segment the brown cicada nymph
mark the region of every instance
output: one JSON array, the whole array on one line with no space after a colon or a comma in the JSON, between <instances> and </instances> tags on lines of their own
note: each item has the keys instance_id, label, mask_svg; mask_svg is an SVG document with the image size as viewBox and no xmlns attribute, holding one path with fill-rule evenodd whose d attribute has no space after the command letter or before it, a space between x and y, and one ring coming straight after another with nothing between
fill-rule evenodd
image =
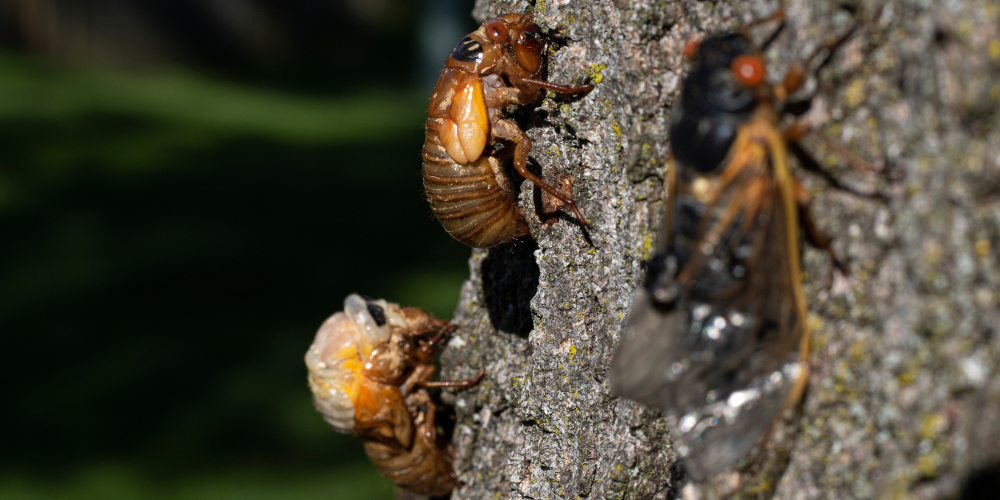
<instances>
[{"instance_id":1,"label":"brown cicada nymph","mask_svg":"<svg viewBox=\"0 0 1000 500\"><path fill-rule=\"evenodd\" d=\"M520 127L506 116L508 106L528 104L539 98L541 88L563 93L576 93L592 90L592 85L572 86L552 84L539 78L544 37L539 27L532 22L532 12L523 14L512 13L488 21L458 43L447 59L428 105L422 170L425 192L434 214L452 237L474 248L488 248L527 234L529 229L517 206L516 186L509 181L502 162L513 155L513 166L520 175L571 208L582 225L587 225L572 198L564 195L528 170L526 161L532 144Z\"/></svg>"},{"instance_id":2,"label":"brown cicada nymph","mask_svg":"<svg viewBox=\"0 0 1000 500\"><path fill-rule=\"evenodd\" d=\"M305 356L309 383L317 409L335 430L361 437L367 455L382 474L402 489L420 495L439 496L449 493L458 483L452 468L454 451L448 439L439 435L434 421L439 410L425 387L470 387L481 379L483 370L473 379L461 381L432 381L434 356L443 347L454 327L448 322L434 318L419 308L403 308L383 300L367 300L352 294L346 298L343 311L335 314L323 323Z\"/></svg>"},{"instance_id":3,"label":"brown cicada nymph","mask_svg":"<svg viewBox=\"0 0 1000 500\"><path fill-rule=\"evenodd\" d=\"M800 400L808 377L809 334L806 303L801 282L800 227L809 242L833 255L828 239L815 228L808 211L809 195L790 170L789 151L810 130L799 123L783 124L788 96L803 86L813 57L822 50L832 50L848 36L823 46L802 63L792 65L780 84L769 84L760 49L752 43L744 31L711 36L684 49L692 67L684 79L680 101L671 118L670 139L676 166L668 173L669 203L657 252L648 263L647 279L636 295L622 339L612 363L611 382L612 393L665 411L673 425L675 447L693 478L702 479L728 469L763 436L780 410Z\"/></svg>"}]
</instances>

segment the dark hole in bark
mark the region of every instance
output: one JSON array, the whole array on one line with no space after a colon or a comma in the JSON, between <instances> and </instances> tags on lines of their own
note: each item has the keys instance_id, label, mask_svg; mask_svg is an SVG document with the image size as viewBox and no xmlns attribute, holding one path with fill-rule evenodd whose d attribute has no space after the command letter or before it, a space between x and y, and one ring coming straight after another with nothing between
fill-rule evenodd
<instances>
[{"instance_id":1,"label":"dark hole in bark","mask_svg":"<svg viewBox=\"0 0 1000 500\"><path fill-rule=\"evenodd\" d=\"M505 245L491 248L481 267L485 303L494 329L524 337L533 329L533 323L530 310L530 302L537 290L540 271L533 254L538 247L535 241L528 239L521 239Z\"/></svg>"},{"instance_id":2,"label":"dark hole in bark","mask_svg":"<svg viewBox=\"0 0 1000 500\"><path fill-rule=\"evenodd\" d=\"M980 500L997 498L1000 493L1000 462L979 469L975 471L966 478L963 485L960 500Z\"/></svg>"}]
</instances>

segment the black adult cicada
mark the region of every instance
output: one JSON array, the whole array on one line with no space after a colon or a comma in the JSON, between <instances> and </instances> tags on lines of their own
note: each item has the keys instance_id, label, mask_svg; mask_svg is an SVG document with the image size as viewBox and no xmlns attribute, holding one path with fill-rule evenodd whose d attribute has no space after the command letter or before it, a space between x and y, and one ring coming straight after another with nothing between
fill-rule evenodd
<instances>
[{"instance_id":1,"label":"black adult cicada","mask_svg":"<svg viewBox=\"0 0 1000 500\"><path fill-rule=\"evenodd\" d=\"M769 84L760 50L750 41L745 30L709 37L685 48L692 67L684 80L680 102L672 118L670 138L676 166L667 175L670 203L657 253L648 263L648 277L635 298L627 325L612 365L611 382L613 394L665 410L672 421L676 448L692 478L701 479L725 470L745 454L769 428L773 419L783 408L799 400L808 379L809 336L806 305L800 278L800 227L809 241L831 253L829 240L817 231L808 213L808 194L789 169L789 147L810 131L800 124L783 125L787 96L803 86L813 57L790 67L781 84ZM817 49L831 50L847 36Z\"/></svg>"}]
</instances>

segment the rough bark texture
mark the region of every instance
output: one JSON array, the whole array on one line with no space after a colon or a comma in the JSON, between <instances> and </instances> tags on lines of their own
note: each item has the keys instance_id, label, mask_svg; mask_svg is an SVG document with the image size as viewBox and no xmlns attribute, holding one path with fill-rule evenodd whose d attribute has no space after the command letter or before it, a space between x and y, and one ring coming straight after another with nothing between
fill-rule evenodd
<instances>
[{"instance_id":1,"label":"rough bark texture","mask_svg":"<svg viewBox=\"0 0 1000 500\"><path fill-rule=\"evenodd\" d=\"M1000 321L1000 112L1000 2L984 0L788 1L788 24L767 53L773 81L788 64L860 19L862 26L803 93L818 93L808 114L821 130L880 166L874 174L848 169L818 142L807 143L830 177L797 169L797 175L814 194L813 212L851 272L827 282L830 264L824 254L806 246L804 283L814 338L810 384L802 405L780 418L769 438L735 471L705 485L690 484L681 475L661 412L608 395L608 369L655 238L664 202L662 177L669 165L667 123L684 68L682 49L689 36L727 30L776 11L776 1L719 2L594 0L540 0L534 5L538 25L552 34L547 78L558 83L592 81L597 88L584 98L568 99L550 94L518 116L533 142L531 160L546 180L573 183L575 196L593 226L583 231L527 182L519 200L536 240L474 253L454 321L462 327L442 358L444 378L463 378L486 366L487 376L478 388L444 396L456 408L456 469L463 484L452 499L715 498L731 495L764 498L955 498L975 472L1000 462L1000 394L998 325ZM480 0L473 14L480 20L531 4ZM764 26L753 33L759 42L771 29Z\"/></svg>"}]
</instances>

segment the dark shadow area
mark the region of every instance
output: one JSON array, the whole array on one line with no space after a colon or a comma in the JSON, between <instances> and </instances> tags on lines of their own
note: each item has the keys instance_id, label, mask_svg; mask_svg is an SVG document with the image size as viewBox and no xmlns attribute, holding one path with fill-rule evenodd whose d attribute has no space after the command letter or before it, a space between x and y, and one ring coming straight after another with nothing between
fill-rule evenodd
<instances>
[{"instance_id":1,"label":"dark shadow area","mask_svg":"<svg viewBox=\"0 0 1000 500\"><path fill-rule=\"evenodd\" d=\"M525 338L532 329L533 325L530 309L530 302L537 290L540 271L533 254L539 247L533 239L523 238L507 244L491 248L481 267L485 300L491 323L496 330L515 334Z\"/></svg>"},{"instance_id":2,"label":"dark shadow area","mask_svg":"<svg viewBox=\"0 0 1000 500\"><path fill-rule=\"evenodd\" d=\"M672 482L672 486L667 493L666 500L676 500L682 498L681 493L683 485L687 483L689 479L682 460L677 460L670 465L670 475Z\"/></svg>"},{"instance_id":3,"label":"dark shadow area","mask_svg":"<svg viewBox=\"0 0 1000 500\"><path fill-rule=\"evenodd\" d=\"M334 432L313 407L303 357L319 325L356 291L450 317L465 277L469 249L447 236L429 211L420 180L420 157L428 87L422 74L436 75L453 45L472 28L471 0L408 2L278 0L11 0L0 11L0 72L5 98L0 114L0 317L3 411L0 424L13 430L0 448L0 498L335 498L365 500L392 498L393 490L366 459L360 440Z\"/></svg>"},{"instance_id":4,"label":"dark shadow area","mask_svg":"<svg viewBox=\"0 0 1000 500\"><path fill-rule=\"evenodd\" d=\"M1000 463L994 463L994 464L984 467L974 472L967 477L963 485L960 500L991 500L1000 497Z\"/></svg>"}]
</instances>

